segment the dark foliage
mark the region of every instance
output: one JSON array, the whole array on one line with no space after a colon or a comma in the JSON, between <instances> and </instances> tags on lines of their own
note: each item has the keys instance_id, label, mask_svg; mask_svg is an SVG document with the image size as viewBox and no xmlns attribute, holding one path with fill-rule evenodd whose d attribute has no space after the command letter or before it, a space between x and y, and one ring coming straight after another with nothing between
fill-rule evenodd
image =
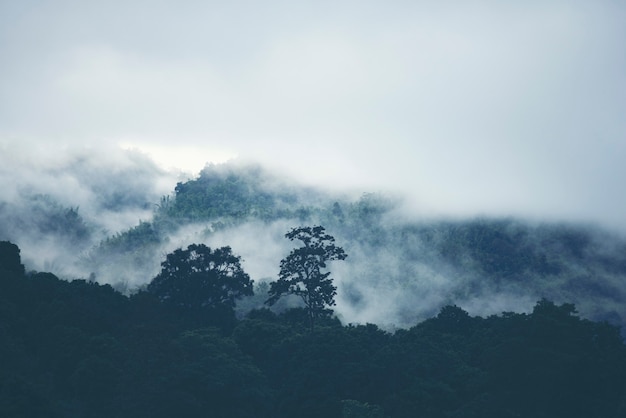
<instances>
[{"instance_id":1,"label":"dark foliage","mask_svg":"<svg viewBox=\"0 0 626 418\"><path fill-rule=\"evenodd\" d=\"M626 412L626 349L616 327L579 318L572 304L557 305L545 299L538 302L531 314L506 313L486 318L473 317L457 306L444 306L438 315L407 329L390 334L373 325L343 326L337 321L322 321L309 333L298 309L278 315L266 309L251 312L248 318L236 322L232 331L202 326L192 312L174 309L146 291L127 298L109 287L83 281L65 282L48 273L24 274L19 268L0 269L0 417L271 417L501 417L623 417ZM1 245L0 259L11 259L14 266L22 265L13 245Z\"/></svg>"},{"instance_id":2,"label":"dark foliage","mask_svg":"<svg viewBox=\"0 0 626 418\"><path fill-rule=\"evenodd\" d=\"M280 262L279 280L270 283L268 304L273 305L284 295L289 294L295 295L301 298L306 309L309 325L312 328L318 319L333 314L329 307L335 305L336 286L334 286L329 272L321 271L327 267L326 262L334 260L344 260L347 256L342 248L335 245L335 238L325 232L325 228L321 226L294 228L285 235L290 241L297 240L302 242L302 246L291 251L289 255Z\"/></svg>"},{"instance_id":3,"label":"dark foliage","mask_svg":"<svg viewBox=\"0 0 626 418\"><path fill-rule=\"evenodd\" d=\"M48 195L36 194L31 196L27 196L22 203L23 206L13 203L4 202L0 203L0 232L5 236L9 237L20 238L22 234L52 237L61 245L74 248L89 244L93 230L79 213L79 207L65 207Z\"/></svg>"},{"instance_id":4,"label":"dark foliage","mask_svg":"<svg viewBox=\"0 0 626 418\"><path fill-rule=\"evenodd\" d=\"M358 200L304 199L302 194L269 187L262 170L206 168L198 179L179 184L172 198L163 198L152 220L110 237L92 251L88 262L113 264L130 273L152 262L170 232L190 221L206 221L208 231L223 230L250 220L296 220L327 225L355 259L371 261L357 278L359 286L381 282L391 287L400 284L408 297L391 303L400 303L407 327L390 334L373 325L344 326L331 315L318 315L312 329L307 308L290 309L280 313L262 309L236 320L232 308L237 297L210 284L216 270L190 267L201 255L179 252L161 285L126 298L109 287L81 280L66 282L49 273L24 273L18 246L0 241L0 417L159 417L164 416L265 417L626 417L626 352L617 327L580 318L573 303L557 304L542 298L530 314L503 313L481 319L454 305L431 308L428 320L415 320L422 296L411 283L421 279L414 265L435 265L468 287L451 289L449 302L464 305L458 295L483 296L479 291L504 289L575 302L584 316L625 322L623 279L626 275L626 243L607 233L575 225L531 224L512 219L477 219L468 221L406 222L391 217L394 203L371 193ZM34 233L57 236L78 253L92 232L76 209L34 198ZM0 207L3 223L0 230L28 228L29 217L8 217L6 204ZM356 285L347 299L356 305L364 302ZM238 265L239 259L227 250L220 257ZM112 197L114 207L126 205L122 194ZM330 281L329 292L331 303L337 290Z\"/></svg>"},{"instance_id":5,"label":"dark foliage","mask_svg":"<svg viewBox=\"0 0 626 418\"><path fill-rule=\"evenodd\" d=\"M230 247L223 247L213 250L203 244L191 244L185 250L178 249L166 256L166 260L162 264L162 270L147 287L147 291L153 294L161 301L179 307L191 309L215 309L224 308L233 310L236 299L253 294L253 283L241 267L241 258L233 254Z\"/></svg>"},{"instance_id":6,"label":"dark foliage","mask_svg":"<svg viewBox=\"0 0 626 418\"><path fill-rule=\"evenodd\" d=\"M387 320L404 328L436 313L439 306L431 300L443 300L452 305L503 295L509 300L531 301L544 297L559 301L573 301L585 317L626 325L626 292L621 284L626 276L626 241L618 236L594 227L577 224L536 223L512 218L481 218L451 221L407 218L398 201L380 194L365 194L355 200L316 191L284 181L257 166L226 164L207 166L196 179L179 183L173 195L162 197L151 220L114 235L88 252L83 264L85 271L94 272L97 279L109 282L120 280L119 289L148 281L154 274L154 261L162 255L163 245L183 227L192 222L201 222L196 240L210 240L213 233L246 233L247 228L237 228L249 222L256 227L266 224L270 233L285 222L308 225L321 224L328 228L351 256L346 268L357 280L342 283L343 298L351 303L353 311L368 310L369 298L363 296L379 289L390 298L400 290L405 297L396 299L388 309L394 318ZM431 275L447 280L442 288L434 290L425 284ZM425 292L438 294L416 309L411 300L424 297ZM260 307L260 298L251 302L250 308Z\"/></svg>"},{"instance_id":7,"label":"dark foliage","mask_svg":"<svg viewBox=\"0 0 626 418\"><path fill-rule=\"evenodd\" d=\"M268 173L257 166L236 167L208 165L196 179L178 183L175 189L175 199L171 202L162 202L158 215L175 219L178 222L185 222L203 220L212 220L221 218L233 223L252 217L268 220L286 216L293 216L291 207L298 200L295 193L285 190L285 186L270 188L265 185L274 182L278 183L276 179L268 177Z\"/></svg>"},{"instance_id":8,"label":"dark foliage","mask_svg":"<svg viewBox=\"0 0 626 418\"><path fill-rule=\"evenodd\" d=\"M3 271L19 275L23 275L25 271L24 266L21 262L20 251L18 246L8 241L0 241L0 271Z\"/></svg>"}]
</instances>

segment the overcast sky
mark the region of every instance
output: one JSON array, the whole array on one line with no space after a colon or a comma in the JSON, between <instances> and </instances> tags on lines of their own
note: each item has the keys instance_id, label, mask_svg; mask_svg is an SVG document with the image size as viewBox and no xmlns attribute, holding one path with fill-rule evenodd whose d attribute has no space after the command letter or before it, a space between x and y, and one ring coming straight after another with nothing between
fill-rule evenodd
<instances>
[{"instance_id":1,"label":"overcast sky","mask_svg":"<svg viewBox=\"0 0 626 418\"><path fill-rule=\"evenodd\" d=\"M102 143L147 151L162 164L181 167L195 173L208 161L251 158L289 171L296 179L334 186L353 186L366 191L391 190L404 192L421 212L459 215L496 214L598 222L626 230L626 1L489 1L222 1L114 0L104 1L0 0L0 143L8 153L6 143L57 144L68 147Z\"/></svg>"}]
</instances>

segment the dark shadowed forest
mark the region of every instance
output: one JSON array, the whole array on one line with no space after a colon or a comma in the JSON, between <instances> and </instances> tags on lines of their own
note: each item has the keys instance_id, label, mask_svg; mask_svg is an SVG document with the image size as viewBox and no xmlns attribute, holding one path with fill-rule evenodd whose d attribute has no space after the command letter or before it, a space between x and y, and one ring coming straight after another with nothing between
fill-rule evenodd
<instances>
[{"instance_id":1,"label":"dark shadowed forest","mask_svg":"<svg viewBox=\"0 0 626 418\"><path fill-rule=\"evenodd\" d=\"M626 351L620 331L626 320L626 241L620 236L591 225L530 221L513 218L429 219L414 217L398 197L374 193L358 195L332 193L292 184L257 166L230 165L207 166L197 178L179 182L171 194L155 198L140 183L127 185L126 193L111 194L106 182L98 182L102 196L112 197L86 209L52 194L23 192L20 199L0 203L0 416L7 417L201 417L626 417ZM114 231L103 228L102 213L142 213L130 227Z\"/></svg>"},{"instance_id":2,"label":"dark shadowed forest","mask_svg":"<svg viewBox=\"0 0 626 418\"><path fill-rule=\"evenodd\" d=\"M64 281L49 273L24 273L17 246L3 242L0 257L0 312L3 321L0 330L0 414L5 417L180 417L529 417L552 416L585 417L621 417L626 413L626 350L617 328L604 322L594 322L579 318L573 305L540 300L529 314L509 312L485 317L472 316L457 306L443 306L438 314L409 328L390 333L373 324L349 325L329 315L310 328L303 308L287 309L278 314L266 309L254 310L238 320L230 304L205 306L168 303L149 290L125 296L108 286L82 280Z\"/></svg>"}]
</instances>

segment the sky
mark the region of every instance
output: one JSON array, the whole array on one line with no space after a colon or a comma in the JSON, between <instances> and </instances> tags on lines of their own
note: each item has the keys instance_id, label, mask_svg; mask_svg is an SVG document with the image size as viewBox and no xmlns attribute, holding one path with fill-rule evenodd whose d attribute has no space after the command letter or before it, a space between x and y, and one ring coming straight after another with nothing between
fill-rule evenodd
<instances>
[{"instance_id":1,"label":"sky","mask_svg":"<svg viewBox=\"0 0 626 418\"><path fill-rule=\"evenodd\" d=\"M122 148L142 151L164 167L196 173L208 162L251 159L279 170L299 181L330 187L403 193L417 213L457 216L489 215L592 222L626 232L626 2L609 0L497 1L279 1L113 0L102 2L59 0L0 1L0 162L11 160L16 147L34 151L33 158L45 161L47 150Z\"/></svg>"}]
</instances>

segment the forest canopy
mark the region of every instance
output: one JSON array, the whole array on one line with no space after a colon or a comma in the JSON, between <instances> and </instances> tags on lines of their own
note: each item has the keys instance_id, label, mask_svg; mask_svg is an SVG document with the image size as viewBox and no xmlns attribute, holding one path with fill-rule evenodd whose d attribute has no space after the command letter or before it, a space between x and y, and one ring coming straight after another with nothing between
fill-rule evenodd
<instances>
[{"instance_id":1,"label":"forest canopy","mask_svg":"<svg viewBox=\"0 0 626 418\"><path fill-rule=\"evenodd\" d=\"M81 280L66 282L49 273L24 273L13 268L0 270L0 414L4 417L55 417L74 416L97 417L170 417L174 415L189 417L352 417L356 416L385 417L513 417L563 416L574 417L619 417L626 413L626 348L616 327L579 318L573 304L557 304L541 299L530 314L507 313L486 317L472 316L458 306L444 306L436 316L392 334L374 325L343 325L336 321L318 322L313 332L297 307L277 314L265 309L252 311L246 317L232 321L198 314L196 309L164 303L153 292L140 292L128 298L106 286ZM2 243L2 259L15 257L15 247Z\"/></svg>"},{"instance_id":2,"label":"forest canopy","mask_svg":"<svg viewBox=\"0 0 626 418\"><path fill-rule=\"evenodd\" d=\"M59 203L49 196L29 196L21 205L0 204L0 290L0 416L156 417L161 416L288 417L454 417L623 416L626 412L624 343L619 328L626 323L626 240L589 225L531 222L513 218L417 219L406 216L400 201L381 194L336 195L297 186L256 167L208 166L198 178L179 183L173 193L149 204L139 196L106 208L152 208L152 213L125 230L104 231L90 212L72 202ZM313 270L298 270L298 259Z\"/></svg>"},{"instance_id":3,"label":"forest canopy","mask_svg":"<svg viewBox=\"0 0 626 418\"><path fill-rule=\"evenodd\" d=\"M562 303L575 303L582 316L594 320L607 320L616 325L626 324L626 294L622 285L626 275L626 240L616 234L593 226L573 223L539 222L515 218L487 218L445 219L413 216L399 197L376 193L336 193L304 186L257 165L231 163L208 166L195 178L180 182L170 195L147 197L145 188L136 187L131 191L137 196L123 200L126 204L109 206L99 198L98 207L127 211L115 215L138 214L126 229L100 229L110 212L92 212L88 205L79 206L73 201L57 201L51 196L25 194L22 203L0 203L0 238L20 244L27 269L51 271L66 280L87 279L110 285L128 295L144 288L160 271L164 255L196 243L203 243L212 248L231 246L243 259L243 267L258 286L266 286L278 272L278 263L291 250L284 239L285 231L298 225L324 225L350 255L334 273L338 290L333 310L346 322L361 323L374 322L387 328L408 327L436 314L442 305L457 304L475 315L486 316L508 310L528 313L536 300L546 298ZM239 314L263 306L263 297L245 297L238 306ZM285 298L277 307L288 305L292 302ZM108 190L103 196L115 195L114 190Z\"/></svg>"}]
</instances>

